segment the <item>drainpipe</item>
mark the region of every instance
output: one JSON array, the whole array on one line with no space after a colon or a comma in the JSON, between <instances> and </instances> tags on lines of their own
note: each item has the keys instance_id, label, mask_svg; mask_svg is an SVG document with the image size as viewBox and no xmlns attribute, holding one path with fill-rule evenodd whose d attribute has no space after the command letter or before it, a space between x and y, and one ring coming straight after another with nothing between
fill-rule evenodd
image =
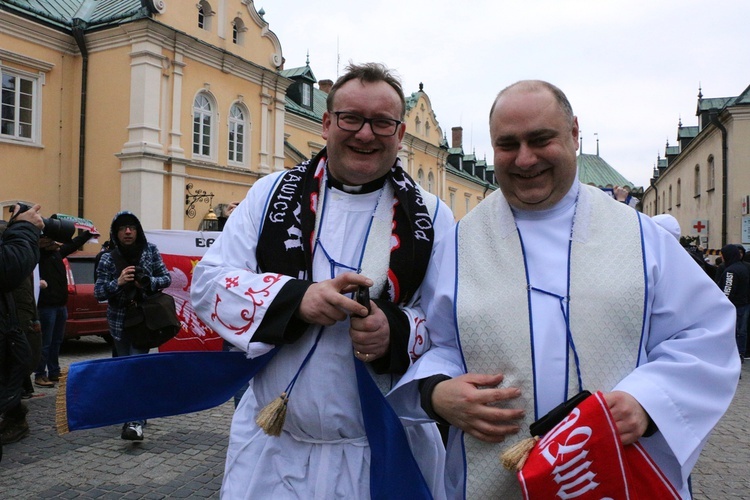
<instances>
[{"instance_id":1,"label":"drainpipe","mask_svg":"<svg viewBox=\"0 0 750 500\"><path fill-rule=\"evenodd\" d=\"M86 20L93 11L95 7L95 1L87 0L81 7L72 20L72 34L82 55L82 71L80 121L79 144L78 187L78 199L77 216L83 219L84 213L85 158L86 116L87 86L88 64L89 56L85 40L85 31L87 27Z\"/></svg>"},{"instance_id":2,"label":"drainpipe","mask_svg":"<svg viewBox=\"0 0 750 500\"><path fill-rule=\"evenodd\" d=\"M710 121L721 131L722 137L722 218L721 247L723 248L727 243L727 225L728 203L728 135L726 129L717 116L716 116Z\"/></svg>"}]
</instances>

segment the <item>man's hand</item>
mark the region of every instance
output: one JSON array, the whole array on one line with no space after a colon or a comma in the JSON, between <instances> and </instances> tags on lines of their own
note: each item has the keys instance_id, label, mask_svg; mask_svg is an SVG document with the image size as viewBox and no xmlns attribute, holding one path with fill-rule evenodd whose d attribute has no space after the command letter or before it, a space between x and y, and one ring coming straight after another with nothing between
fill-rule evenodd
<instances>
[{"instance_id":1,"label":"man's hand","mask_svg":"<svg viewBox=\"0 0 750 500\"><path fill-rule=\"evenodd\" d=\"M363 316L367 314L366 308L344 294L352 292L360 285L370 287L373 283L369 278L352 272L348 272L331 279L312 284L307 290L296 313L299 318L308 323L329 326L345 319L351 315L358 315Z\"/></svg>"},{"instance_id":2,"label":"man's hand","mask_svg":"<svg viewBox=\"0 0 750 500\"><path fill-rule=\"evenodd\" d=\"M609 409L612 414L623 445L627 445L635 443L644 433L648 426L648 416L646 412L634 397L625 392L619 391L615 391L603 395L608 405Z\"/></svg>"},{"instance_id":3,"label":"man's hand","mask_svg":"<svg viewBox=\"0 0 750 500\"><path fill-rule=\"evenodd\" d=\"M523 409L500 408L491 404L504 402L507 407L510 401L520 396L520 389L514 387L508 388L494 388L503 381L503 373L493 375L483 374L466 374L440 383L436 386L432 395L432 403L434 411L450 423L476 438L486 442L502 442L506 436L518 433L520 429L517 421L524 417Z\"/></svg>"},{"instance_id":4,"label":"man's hand","mask_svg":"<svg viewBox=\"0 0 750 500\"><path fill-rule=\"evenodd\" d=\"M120 275L117 281L118 286L122 287L126 284L134 281L135 270L135 266L128 266L122 270Z\"/></svg>"},{"instance_id":5,"label":"man's hand","mask_svg":"<svg viewBox=\"0 0 750 500\"><path fill-rule=\"evenodd\" d=\"M11 218L18 221L25 221L30 223L37 227L39 230L43 230L44 224L42 217L40 213L41 206L37 204L20 214L18 212L20 209L20 205L17 204L13 209L14 216Z\"/></svg>"},{"instance_id":6,"label":"man's hand","mask_svg":"<svg viewBox=\"0 0 750 500\"><path fill-rule=\"evenodd\" d=\"M613 192L615 200L622 202L626 201L629 194L629 192L626 188L618 186L613 187Z\"/></svg>"},{"instance_id":7,"label":"man's hand","mask_svg":"<svg viewBox=\"0 0 750 500\"><path fill-rule=\"evenodd\" d=\"M384 313L374 302L370 301L371 310L371 314L364 317L352 315L351 319L350 334L355 355L362 361L369 362L384 356L389 351L390 335L390 330L388 320Z\"/></svg>"}]
</instances>

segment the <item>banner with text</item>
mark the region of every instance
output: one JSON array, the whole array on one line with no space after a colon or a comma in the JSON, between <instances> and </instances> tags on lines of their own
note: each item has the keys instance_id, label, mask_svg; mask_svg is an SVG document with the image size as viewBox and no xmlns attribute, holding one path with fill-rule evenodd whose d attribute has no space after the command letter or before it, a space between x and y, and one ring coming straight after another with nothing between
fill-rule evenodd
<instances>
[{"instance_id":1,"label":"banner with text","mask_svg":"<svg viewBox=\"0 0 750 500\"><path fill-rule=\"evenodd\" d=\"M172 281L170 287L163 291L174 297L178 317L182 327L177 336L160 347L159 352L174 351L221 351L223 340L208 327L196 316L190 301L190 289L194 268L206 251L221 233L217 232L178 230L147 230L145 233L148 241L156 245L171 276Z\"/></svg>"}]
</instances>

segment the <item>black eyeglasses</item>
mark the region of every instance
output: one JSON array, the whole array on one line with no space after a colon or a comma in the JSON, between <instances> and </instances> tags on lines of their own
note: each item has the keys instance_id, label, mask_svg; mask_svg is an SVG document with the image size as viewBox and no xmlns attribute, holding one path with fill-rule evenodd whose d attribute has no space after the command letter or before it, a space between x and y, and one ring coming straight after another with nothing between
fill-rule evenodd
<instances>
[{"instance_id":1,"label":"black eyeglasses","mask_svg":"<svg viewBox=\"0 0 750 500\"><path fill-rule=\"evenodd\" d=\"M369 123L372 131L374 135L386 137L395 135L399 125L404 122L398 120L385 118L366 118L360 115L353 113L340 111L335 113L337 120L337 126L343 130L353 132L359 132L365 124Z\"/></svg>"}]
</instances>

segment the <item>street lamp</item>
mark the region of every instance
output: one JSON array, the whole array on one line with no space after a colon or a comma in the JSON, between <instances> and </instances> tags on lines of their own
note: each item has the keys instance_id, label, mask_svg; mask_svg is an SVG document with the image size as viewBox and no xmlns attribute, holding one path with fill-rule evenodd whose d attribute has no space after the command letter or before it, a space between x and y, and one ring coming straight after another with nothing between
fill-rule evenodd
<instances>
[{"instance_id":1,"label":"street lamp","mask_svg":"<svg viewBox=\"0 0 750 500\"><path fill-rule=\"evenodd\" d=\"M207 213L204 217L201 224L201 231L219 231L219 221L217 216L212 207L210 207Z\"/></svg>"}]
</instances>

